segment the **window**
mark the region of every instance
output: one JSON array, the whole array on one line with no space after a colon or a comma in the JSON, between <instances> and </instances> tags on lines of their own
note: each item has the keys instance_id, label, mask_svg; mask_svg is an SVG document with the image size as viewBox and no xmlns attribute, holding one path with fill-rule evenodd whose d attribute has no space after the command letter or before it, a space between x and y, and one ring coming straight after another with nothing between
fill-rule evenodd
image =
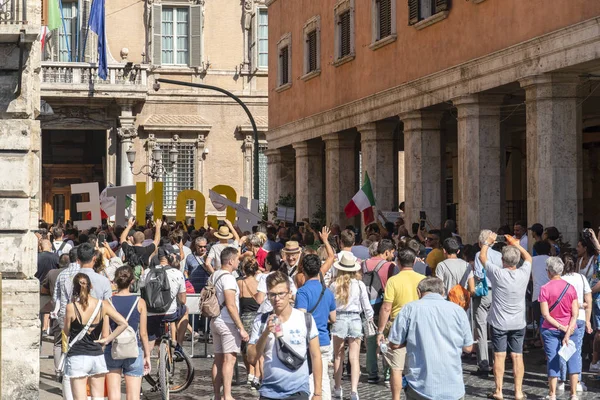
<instances>
[{"instance_id":1,"label":"window","mask_svg":"<svg viewBox=\"0 0 600 400\"><path fill-rule=\"evenodd\" d=\"M153 4L151 11L152 31L151 56L152 64L158 66L162 65L173 66L186 66L200 68L202 64L202 42L203 20L202 5L193 5L182 7L177 7L158 4Z\"/></svg>"},{"instance_id":2,"label":"window","mask_svg":"<svg viewBox=\"0 0 600 400\"><path fill-rule=\"evenodd\" d=\"M163 7L162 10L162 64L187 65L189 61L189 10L187 7L177 8L171 8Z\"/></svg>"},{"instance_id":3,"label":"window","mask_svg":"<svg viewBox=\"0 0 600 400\"><path fill-rule=\"evenodd\" d=\"M174 213L176 209L177 196L179 192L188 189L194 189L195 173L195 143L191 142L159 142L162 152L162 166L166 169L167 173L163 175L163 206L165 212ZM169 152L173 146L178 150L177 162L172 169L169 159ZM194 212L193 201L189 200L186 206L186 211L190 212Z\"/></svg>"},{"instance_id":4,"label":"window","mask_svg":"<svg viewBox=\"0 0 600 400\"><path fill-rule=\"evenodd\" d=\"M258 58L257 62L258 68L264 69L268 68L268 13L267 9L261 8L258 11L258 19L257 46L258 50L257 52Z\"/></svg>"},{"instance_id":5,"label":"window","mask_svg":"<svg viewBox=\"0 0 600 400\"><path fill-rule=\"evenodd\" d=\"M450 7L450 0L409 0L409 25L415 25L416 28L421 29L434 23L446 18ZM422 24L419 22L424 21Z\"/></svg>"},{"instance_id":6,"label":"window","mask_svg":"<svg viewBox=\"0 0 600 400\"><path fill-rule=\"evenodd\" d=\"M303 81L318 75L320 71L320 16L316 16L307 21L303 28L304 40L304 74L302 77Z\"/></svg>"},{"instance_id":7,"label":"window","mask_svg":"<svg viewBox=\"0 0 600 400\"><path fill-rule=\"evenodd\" d=\"M354 57L354 4L353 0L340 0L335 7L335 58L334 65L337 66L353 59Z\"/></svg>"},{"instance_id":8,"label":"window","mask_svg":"<svg viewBox=\"0 0 600 400\"><path fill-rule=\"evenodd\" d=\"M396 40L397 35L396 22L396 0L372 0L372 42L369 47L374 50L383 46Z\"/></svg>"},{"instance_id":9,"label":"window","mask_svg":"<svg viewBox=\"0 0 600 400\"><path fill-rule=\"evenodd\" d=\"M278 85L277 89L282 90L286 89L290 87L292 83L291 78L292 65L291 60L291 35L292 34L288 33L282 37L278 43Z\"/></svg>"},{"instance_id":10,"label":"window","mask_svg":"<svg viewBox=\"0 0 600 400\"><path fill-rule=\"evenodd\" d=\"M63 2L62 14L64 18L64 24L59 29L58 61L65 62L76 61L77 44L80 34L80 30L77 24L78 2Z\"/></svg>"}]
</instances>

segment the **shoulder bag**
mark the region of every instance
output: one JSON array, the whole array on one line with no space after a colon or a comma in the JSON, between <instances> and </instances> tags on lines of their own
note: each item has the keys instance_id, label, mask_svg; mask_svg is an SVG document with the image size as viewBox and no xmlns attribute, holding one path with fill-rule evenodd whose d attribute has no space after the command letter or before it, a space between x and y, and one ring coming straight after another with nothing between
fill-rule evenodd
<instances>
[{"instance_id":1,"label":"shoulder bag","mask_svg":"<svg viewBox=\"0 0 600 400\"><path fill-rule=\"evenodd\" d=\"M358 286L359 284L360 297L359 301L361 305L361 314L360 314L362 322L364 335L368 338L377 335L378 327L374 324L373 318L367 320L362 301L362 289L359 281Z\"/></svg>"},{"instance_id":2,"label":"shoulder bag","mask_svg":"<svg viewBox=\"0 0 600 400\"><path fill-rule=\"evenodd\" d=\"M139 354L139 349L138 345L137 334L129 324L124 331L112 341L111 356L114 360L120 360L132 358L137 358ZM126 318L127 323L139 301L139 297L137 297Z\"/></svg>"}]
</instances>

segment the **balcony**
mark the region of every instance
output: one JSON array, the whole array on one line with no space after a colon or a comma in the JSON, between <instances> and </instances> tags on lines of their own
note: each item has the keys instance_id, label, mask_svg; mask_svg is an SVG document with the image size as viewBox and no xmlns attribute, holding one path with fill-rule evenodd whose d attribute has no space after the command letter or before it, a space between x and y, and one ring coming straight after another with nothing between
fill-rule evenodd
<instances>
[{"instance_id":1,"label":"balcony","mask_svg":"<svg viewBox=\"0 0 600 400\"><path fill-rule=\"evenodd\" d=\"M0 0L0 43L16 43L20 41L28 43L34 42L39 34L39 21L36 25L29 22L34 21L39 18L37 6L35 1L30 0L28 5L28 0Z\"/></svg>"},{"instance_id":2,"label":"balcony","mask_svg":"<svg viewBox=\"0 0 600 400\"><path fill-rule=\"evenodd\" d=\"M98 77L98 67L94 64L75 62L54 62L42 61L41 80L42 97L99 97L143 99L147 91L147 76L148 66L130 63L109 65L107 79L103 80Z\"/></svg>"}]
</instances>

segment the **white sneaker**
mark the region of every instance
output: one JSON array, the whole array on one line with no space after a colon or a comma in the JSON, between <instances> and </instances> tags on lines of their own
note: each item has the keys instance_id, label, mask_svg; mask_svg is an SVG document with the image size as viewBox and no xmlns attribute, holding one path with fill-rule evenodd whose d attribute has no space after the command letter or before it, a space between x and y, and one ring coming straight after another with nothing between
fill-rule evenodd
<instances>
[{"instance_id":1,"label":"white sneaker","mask_svg":"<svg viewBox=\"0 0 600 400\"><path fill-rule=\"evenodd\" d=\"M587 386L582 382L581 382L577 384L577 387L576 392L580 393L586 391L587 391Z\"/></svg>"},{"instance_id":2,"label":"white sneaker","mask_svg":"<svg viewBox=\"0 0 600 400\"><path fill-rule=\"evenodd\" d=\"M339 388L335 388L334 386L334 390L333 397L338 399L342 399L343 397L343 391L341 387Z\"/></svg>"},{"instance_id":3,"label":"white sneaker","mask_svg":"<svg viewBox=\"0 0 600 400\"><path fill-rule=\"evenodd\" d=\"M565 382L559 382L557 386L557 392L562 393L564 393L565 389Z\"/></svg>"},{"instance_id":4,"label":"white sneaker","mask_svg":"<svg viewBox=\"0 0 600 400\"><path fill-rule=\"evenodd\" d=\"M598 363L592 364L590 365L589 370L591 372L600 372L600 361L596 362Z\"/></svg>"},{"instance_id":5,"label":"white sneaker","mask_svg":"<svg viewBox=\"0 0 600 400\"><path fill-rule=\"evenodd\" d=\"M357 392L352 392L351 395L350 400L359 400L359 396Z\"/></svg>"}]
</instances>

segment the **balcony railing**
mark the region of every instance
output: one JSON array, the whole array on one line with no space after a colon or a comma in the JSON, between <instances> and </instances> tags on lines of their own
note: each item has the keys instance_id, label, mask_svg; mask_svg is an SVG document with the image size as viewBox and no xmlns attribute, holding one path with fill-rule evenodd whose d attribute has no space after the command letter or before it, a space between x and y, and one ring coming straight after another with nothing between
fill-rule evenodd
<instances>
[{"instance_id":1,"label":"balcony railing","mask_svg":"<svg viewBox=\"0 0 600 400\"><path fill-rule=\"evenodd\" d=\"M27 0L0 0L0 25L5 24L21 24L27 22Z\"/></svg>"},{"instance_id":2,"label":"balcony railing","mask_svg":"<svg viewBox=\"0 0 600 400\"><path fill-rule=\"evenodd\" d=\"M108 70L108 78L104 80L98 77L98 70L97 66L86 63L74 63L42 62L42 71L41 75L42 83L53 84L94 85L105 87L110 85L141 86L145 88L147 81L147 67L145 66L127 64L109 65Z\"/></svg>"}]
</instances>

